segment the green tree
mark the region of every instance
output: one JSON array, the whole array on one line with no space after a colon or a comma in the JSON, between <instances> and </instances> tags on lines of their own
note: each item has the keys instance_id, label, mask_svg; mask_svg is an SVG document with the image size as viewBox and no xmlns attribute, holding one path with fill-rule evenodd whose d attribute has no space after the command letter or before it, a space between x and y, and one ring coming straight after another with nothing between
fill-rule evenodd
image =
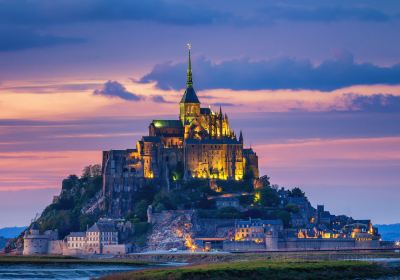
<instances>
[{"instance_id":1,"label":"green tree","mask_svg":"<svg viewBox=\"0 0 400 280\"><path fill-rule=\"evenodd\" d=\"M255 192L254 200L254 204L268 207L277 207L279 204L279 196L276 190L270 187L265 187Z\"/></svg>"},{"instance_id":2,"label":"green tree","mask_svg":"<svg viewBox=\"0 0 400 280\"><path fill-rule=\"evenodd\" d=\"M134 212L135 218L137 218L141 221L146 221L147 219L147 210L149 203L145 200L141 200L135 205L135 209Z\"/></svg>"},{"instance_id":3,"label":"green tree","mask_svg":"<svg viewBox=\"0 0 400 280\"><path fill-rule=\"evenodd\" d=\"M296 187L294 188L290 191L290 196L295 197L305 197L305 194L300 188Z\"/></svg>"},{"instance_id":4,"label":"green tree","mask_svg":"<svg viewBox=\"0 0 400 280\"><path fill-rule=\"evenodd\" d=\"M217 213L217 218L224 219L236 219L241 218L241 212L235 208L233 207L224 207L220 209L219 209Z\"/></svg>"}]
</instances>

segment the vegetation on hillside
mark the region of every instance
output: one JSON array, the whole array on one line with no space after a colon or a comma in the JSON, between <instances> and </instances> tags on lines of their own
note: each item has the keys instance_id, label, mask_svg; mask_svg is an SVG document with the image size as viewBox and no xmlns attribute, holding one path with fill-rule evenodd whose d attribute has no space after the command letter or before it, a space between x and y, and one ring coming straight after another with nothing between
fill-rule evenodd
<instances>
[{"instance_id":1,"label":"vegetation on hillside","mask_svg":"<svg viewBox=\"0 0 400 280\"><path fill-rule=\"evenodd\" d=\"M62 181L62 189L60 194L53 203L46 207L42 214L37 220L37 224L42 231L52 229L58 229L60 238L61 238L73 231L82 231L86 230L87 226L91 226L103 213L99 212L91 214L86 214L82 213L82 210L85 205L93 199L95 199L96 194L101 190L102 184L101 167L98 165L92 165L84 168L82 175L79 177L72 175Z\"/></svg>"},{"instance_id":2,"label":"vegetation on hillside","mask_svg":"<svg viewBox=\"0 0 400 280\"><path fill-rule=\"evenodd\" d=\"M271 185L267 176L262 177L262 185L254 189L252 179L247 179L240 181L227 181L217 180L211 183L209 179L202 179L182 180L178 173L175 177L171 179L171 185L169 191L164 187L160 187L158 182L147 181L144 186L136 191L133 200L131 212L124 217L134 225L134 234L128 238L140 245L145 243L146 237L151 228L147 221L147 208L151 204L154 212L160 212L164 210L178 210L197 209L200 217L206 218L235 219L257 218L266 219L281 219L285 226L289 226L291 213L298 213L298 206L289 204L281 205L278 193L279 188ZM84 208L99 199L102 186L101 165L91 165L84 168L81 176L71 175L62 181L62 188L60 194L42 213L36 221L41 231L57 229L59 233L59 237L63 238L72 231L84 231L87 227L92 225L101 217L107 214L107 204L105 203L105 209L85 214ZM232 207L216 208L215 198L225 194L237 196L240 202L241 210ZM294 188L288 195L295 197L305 197L304 193L298 188Z\"/></svg>"}]
</instances>

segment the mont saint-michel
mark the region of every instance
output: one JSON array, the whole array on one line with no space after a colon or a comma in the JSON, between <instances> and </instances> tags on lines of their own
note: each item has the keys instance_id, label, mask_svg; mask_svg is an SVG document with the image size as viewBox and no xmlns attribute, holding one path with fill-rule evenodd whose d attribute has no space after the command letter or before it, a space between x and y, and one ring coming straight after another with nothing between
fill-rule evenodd
<instances>
[{"instance_id":1,"label":"mont saint-michel","mask_svg":"<svg viewBox=\"0 0 400 280\"><path fill-rule=\"evenodd\" d=\"M186 81L186 88L179 103L176 107L177 119L155 119L150 122L147 135L142 137L136 142L136 146L129 149L103 151L102 165L87 166L81 177L72 175L62 181L62 191L43 212L20 236L8 245L7 250L15 254L32 255L42 254L80 256L101 255L124 255L141 252L183 251L192 252L222 251L227 252L259 252L340 250L370 250L392 248L395 244L381 241L381 236L368 217L361 219L331 213L322 204L314 207L300 188L289 189L272 184L268 176L259 174L257 153L252 148L244 147L244 136L242 131L236 132L232 129L228 116L221 108L202 107L195 88L192 69L191 50L189 44Z\"/></svg>"}]
</instances>

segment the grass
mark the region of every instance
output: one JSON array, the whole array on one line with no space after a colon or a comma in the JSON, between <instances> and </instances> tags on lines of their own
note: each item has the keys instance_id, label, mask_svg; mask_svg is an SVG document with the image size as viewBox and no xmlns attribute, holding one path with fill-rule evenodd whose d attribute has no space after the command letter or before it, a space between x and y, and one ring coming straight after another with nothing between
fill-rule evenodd
<instances>
[{"instance_id":1,"label":"grass","mask_svg":"<svg viewBox=\"0 0 400 280\"><path fill-rule=\"evenodd\" d=\"M116 274L103 277L102 280L132 280L130 279L155 280L166 279L171 280L188 279L192 280L215 279L232 280L239 279L319 279L354 279L375 278L383 276L400 275L400 268L390 268L374 263L350 261L300 261L296 260L280 262L276 261L259 261L223 262L225 263L194 265L189 267L179 268L174 268L154 269L143 271L138 271Z\"/></svg>"},{"instance_id":2,"label":"grass","mask_svg":"<svg viewBox=\"0 0 400 280\"><path fill-rule=\"evenodd\" d=\"M14 264L18 263L31 264L71 264L75 263L80 264L120 264L140 266L153 265L156 263L154 262L152 263L148 261L144 261L124 259L84 259L75 257L63 256L0 256L0 264L9 264L13 263Z\"/></svg>"}]
</instances>

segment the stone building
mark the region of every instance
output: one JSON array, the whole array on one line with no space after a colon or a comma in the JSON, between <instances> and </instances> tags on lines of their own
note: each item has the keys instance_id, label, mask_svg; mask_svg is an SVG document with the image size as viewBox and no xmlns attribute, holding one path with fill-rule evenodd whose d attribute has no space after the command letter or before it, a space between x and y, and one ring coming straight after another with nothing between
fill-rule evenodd
<instances>
[{"instance_id":1,"label":"stone building","mask_svg":"<svg viewBox=\"0 0 400 280\"><path fill-rule=\"evenodd\" d=\"M58 236L58 232L50 230L41 233L36 223L33 223L30 229L26 231L23 238L24 240L23 255L33 255L48 254L53 251L57 250L58 240L57 241ZM57 244L52 244L56 242Z\"/></svg>"},{"instance_id":2,"label":"stone building","mask_svg":"<svg viewBox=\"0 0 400 280\"><path fill-rule=\"evenodd\" d=\"M66 246L68 250L67 254L75 255L78 254L104 254L107 250L112 252L117 251L117 247L125 246L118 244L118 231L113 220L101 219L92 226L85 232L71 232L66 238ZM112 249L109 248L111 245Z\"/></svg>"},{"instance_id":3,"label":"stone building","mask_svg":"<svg viewBox=\"0 0 400 280\"><path fill-rule=\"evenodd\" d=\"M136 144L135 149L104 151L102 164L104 180L103 189L104 194L112 198L112 194L117 192L129 192L142 186L146 180L157 180L169 188L169 181L180 179L201 178L212 178L224 180L241 180L245 178L259 177L257 154L250 148L244 148L242 131L238 137L230 126L228 116L222 112L221 107L217 113L210 108L202 108L193 85L190 51L189 49L186 89L180 102L178 119L168 120L154 120L150 123L148 136L143 136ZM112 199L111 203L119 203L119 210L130 204L129 199L117 202ZM120 213L114 213L115 217Z\"/></svg>"},{"instance_id":4,"label":"stone building","mask_svg":"<svg viewBox=\"0 0 400 280\"><path fill-rule=\"evenodd\" d=\"M281 220L272 220L252 219L247 220L241 220L236 223L235 228L235 241L250 241L258 243L264 242L265 238L265 234L270 231L278 232L283 230L283 224Z\"/></svg>"}]
</instances>

